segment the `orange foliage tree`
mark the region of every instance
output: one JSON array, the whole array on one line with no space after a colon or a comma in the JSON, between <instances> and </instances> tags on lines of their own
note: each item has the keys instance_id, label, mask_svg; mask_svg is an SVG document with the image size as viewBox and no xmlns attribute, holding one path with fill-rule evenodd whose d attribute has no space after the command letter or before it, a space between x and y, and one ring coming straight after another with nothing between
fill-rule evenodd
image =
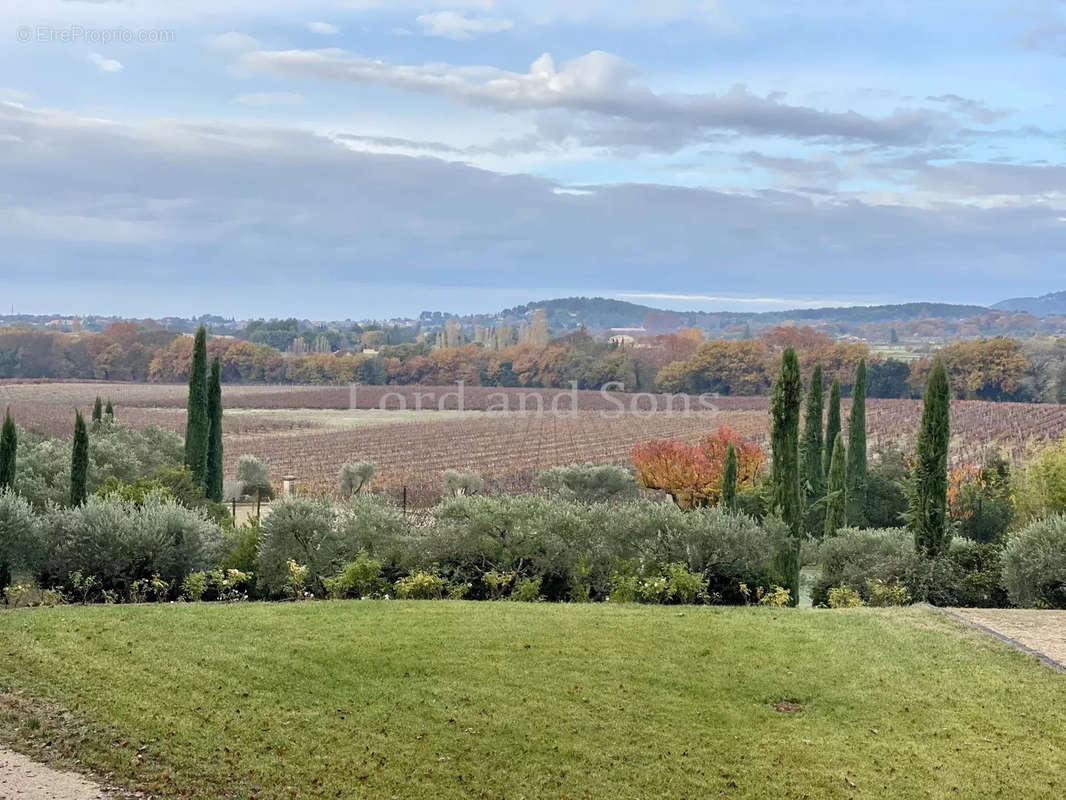
<instances>
[{"instance_id":1,"label":"orange foliage tree","mask_svg":"<svg viewBox=\"0 0 1066 800\"><path fill-rule=\"evenodd\" d=\"M630 458L637 472L638 483L645 487L665 491L684 509L716 504L721 500L722 481L727 447L733 443L738 463L737 490L753 487L765 463L765 454L758 444L744 441L740 435L729 427L724 426L704 437L697 446L673 440L655 440L638 444L631 449Z\"/></svg>"}]
</instances>

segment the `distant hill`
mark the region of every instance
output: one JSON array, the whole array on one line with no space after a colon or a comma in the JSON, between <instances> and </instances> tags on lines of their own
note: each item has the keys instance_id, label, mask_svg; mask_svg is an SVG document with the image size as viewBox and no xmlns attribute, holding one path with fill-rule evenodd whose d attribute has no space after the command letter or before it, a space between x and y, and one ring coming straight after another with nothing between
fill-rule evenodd
<instances>
[{"instance_id":1,"label":"distant hill","mask_svg":"<svg viewBox=\"0 0 1066 800\"><path fill-rule=\"evenodd\" d=\"M754 327L770 326L792 321L809 324L858 324L928 319L959 320L987 313L989 309L981 306L926 302L870 306L836 307L759 312L668 311L626 301L596 297L570 297L533 302L505 310L494 316L501 322L512 322L528 318L534 309L544 308L547 313L549 326L556 330L569 330L584 327L592 331L648 325L650 331L678 329L689 326L711 329L749 324Z\"/></svg>"},{"instance_id":2,"label":"distant hill","mask_svg":"<svg viewBox=\"0 0 1066 800\"><path fill-rule=\"evenodd\" d=\"M995 310L1030 313L1035 316L1066 315L1066 291L1059 291L1036 297L1021 297L1004 300L992 306Z\"/></svg>"}]
</instances>

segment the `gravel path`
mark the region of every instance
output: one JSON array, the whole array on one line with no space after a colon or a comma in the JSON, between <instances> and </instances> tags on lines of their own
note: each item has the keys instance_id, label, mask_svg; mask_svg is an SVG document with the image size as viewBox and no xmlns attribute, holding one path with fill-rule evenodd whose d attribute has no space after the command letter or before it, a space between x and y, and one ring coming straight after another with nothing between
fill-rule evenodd
<instances>
[{"instance_id":1,"label":"gravel path","mask_svg":"<svg viewBox=\"0 0 1066 800\"><path fill-rule=\"evenodd\" d=\"M946 609L951 614L971 624L985 628L1049 659L1061 669L1066 669L1066 611L1011 609L957 609Z\"/></svg>"},{"instance_id":2,"label":"gravel path","mask_svg":"<svg viewBox=\"0 0 1066 800\"><path fill-rule=\"evenodd\" d=\"M114 797L82 776L72 773L59 771L34 761L27 757L0 746L0 800L107 800Z\"/></svg>"}]
</instances>

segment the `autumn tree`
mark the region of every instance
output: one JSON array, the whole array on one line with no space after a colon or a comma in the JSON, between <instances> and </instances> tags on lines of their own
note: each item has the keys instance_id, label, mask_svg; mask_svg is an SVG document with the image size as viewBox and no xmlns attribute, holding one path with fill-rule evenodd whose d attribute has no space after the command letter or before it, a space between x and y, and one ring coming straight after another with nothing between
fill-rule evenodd
<instances>
[{"instance_id":1,"label":"autumn tree","mask_svg":"<svg viewBox=\"0 0 1066 800\"><path fill-rule=\"evenodd\" d=\"M866 511L866 496L868 465L866 424L866 364L864 359L859 364L856 370L851 411L849 418L847 460L847 521L850 526L861 527L865 525Z\"/></svg>"},{"instance_id":2,"label":"autumn tree","mask_svg":"<svg viewBox=\"0 0 1066 800\"><path fill-rule=\"evenodd\" d=\"M775 382L771 402L771 424L772 470L774 505L789 530L786 541L782 543L775 559L777 573L782 583L790 592L790 604L797 605L799 596L800 544L803 528L803 512L800 479L799 450L799 423L802 398L802 385L796 349L789 347L784 352L778 377Z\"/></svg>"},{"instance_id":3,"label":"autumn tree","mask_svg":"<svg viewBox=\"0 0 1066 800\"><path fill-rule=\"evenodd\" d=\"M746 442L734 431L726 426L714 433L705 437L695 446L672 440L655 440L639 444L632 448L630 456L636 471L637 482L642 486L668 493L680 507L687 509L717 504L721 500L723 479L728 449L732 446L737 459L737 488L754 487L765 461L765 454L757 444Z\"/></svg>"}]
</instances>

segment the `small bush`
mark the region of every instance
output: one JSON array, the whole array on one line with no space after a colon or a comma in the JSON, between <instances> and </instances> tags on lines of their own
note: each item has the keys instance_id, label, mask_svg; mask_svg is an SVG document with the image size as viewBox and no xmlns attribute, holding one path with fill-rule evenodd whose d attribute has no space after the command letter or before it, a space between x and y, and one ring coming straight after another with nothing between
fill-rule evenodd
<instances>
[{"instance_id":1,"label":"small bush","mask_svg":"<svg viewBox=\"0 0 1066 800\"><path fill-rule=\"evenodd\" d=\"M827 601L829 608L837 609L842 608L851 608L864 606L864 602L860 594L854 589L849 586L837 586L829 589Z\"/></svg>"},{"instance_id":2,"label":"small bush","mask_svg":"<svg viewBox=\"0 0 1066 800\"><path fill-rule=\"evenodd\" d=\"M182 592L185 597L192 602L197 602L201 601L207 588L207 572L199 571L188 574L182 584Z\"/></svg>"},{"instance_id":3,"label":"small bush","mask_svg":"<svg viewBox=\"0 0 1066 800\"><path fill-rule=\"evenodd\" d=\"M640 581L637 588L637 598L640 602L652 604L660 604L666 601L670 593L670 587L669 580L665 577L661 575L652 575Z\"/></svg>"},{"instance_id":4,"label":"small bush","mask_svg":"<svg viewBox=\"0 0 1066 800\"><path fill-rule=\"evenodd\" d=\"M442 472L442 483L444 494L453 497L469 496L480 493L484 487L484 479L479 473L471 471L464 471L449 469Z\"/></svg>"},{"instance_id":5,"label":"small bush","mask_svg":"<svg viewBox=\"0 0 1066 800\"><path fill-rule=\"evenodd\" d=\"M635 575L619 572L613 572L610 578L610 589L608 600L615 603L632 603L638 600L640 585L640 579Z\"/></svg>"},{"instance_id":6,"label":"small bush","mask_svg":"<svg viewBox=\"0 0 1066 800\"><path fill-rule=\"evenodd\" d=\"M775 608L782 608L789 607L791 603L791 593L789 589L777 585L773 585L768 591L762 592L758 602L760 606L765 606Z\"/></svg>"},{"instance_id":7,"label":"small bush","mask_svg":"<svg viewBox=\"0 0 1066 800\"><path fill-rule=\"evenodd\" d=\"M347 563L336 577L322 579L328 597L332 599L376 597L383 593L387 585L382 575L382 563L370 557L365 551L361 551L354 561Z\"/></svg>"},{"instance_id":8,"label":"small bush","mask_svg":"<svg viewBox=\"0 0 1066 800\"><path fill-rule=\"evenodd\" d=\"M689 571L683 563L674 563L666 566L665 570L668 583L668 595L683 604L691 604L700 600L706 591L707 582L701 573Z\"/></svg>"},{"instance_id":9,"label":"small bush","mask_svg":"<svg viewBox=\"0 0 1066 800\"><path fill-rule=\"evenodd\" d=\"M482 580L489 591L489 598L493 600L498 600L504 598L511 583L515 580L517 573L513 572L500 572L495 570L491 570L482 576Z\"/></svg>"},{"instance_id":10,"label":"small bush","mask_svg":"<svg viewBox=\"0 0 1066 800\"><path fill-rule=\"evenodd\" d=\"M868 605L875 607L891 607L908 605L911 601L911 596L906 586L897 583L891 584L878 580L867 580L867 587Z\"/></svg>"},{"instance_id":11,"label":"small bush","mask_svg":"<svg viewBox=\"0 0 1066 800\"><path fill-rule=\"evenodd\" d=\"M514 601L525 602L537 602L545 599L540 595L541 582L541 578L524 578L517 583L512 591L510 599Z\"/></svg>"},{"instance_id":12,"label":"small bush","mask_svg":"<svg viewBox=\"0 0 1066 800\"><path fill-rule=\"evenodd\" d=\"M424 571L419 571L411 575L403 578L395 582L395 590L397 598L408 599L436 600L442 598L446 583L441 577Z\"/></svg>"},{"instance_id":13,"label":"small bush","mask_svg":"<svg viewBox=\"0 0 1066 800\"><path fill-rule=\"evenodd\" d=\"M612 465L597 465L589 463L584 465L559 466L538 474L536 478L536 484L555 494L561 499L574 502L587 503L627 500L635 498L639 493L639 486L630 472L623 467Z\"/></svg>"},{"instance_id":14,"label":"small bush","mask_svg":"<svg viewBox=\"0 0 1066 800\"><path fill-rule=\"evenodd\" d=\"M1023 607L1066 609L1066 516L1060 514L1033 523L1009 536L1002 557L1002 580L1013 604Z\"/></svg>"},{"instance_id":15,"label":"small bush","mask_svg":"<svg viewBox=\"0 0 1066 800\"><path fill-rule=\"evenodd\" d=\"M376 465L369 461L361 461L357 462L349 462L342 465L338 474L338 486L341 497L346 499L352 497L368 486L376 471Z\"/></svg>"}]
</instances>

